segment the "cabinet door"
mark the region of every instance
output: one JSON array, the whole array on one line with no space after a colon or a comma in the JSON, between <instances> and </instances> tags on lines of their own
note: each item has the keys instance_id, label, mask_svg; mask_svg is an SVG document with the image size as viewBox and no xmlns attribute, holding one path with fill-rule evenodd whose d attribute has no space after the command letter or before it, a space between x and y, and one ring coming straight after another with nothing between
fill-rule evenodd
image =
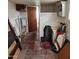
<instances>
[{"instance_id":1,"label":"cabinet door","mask_svg":"<svg viewBox=\"0 0 79 59\"><path fill-rule=\"evenodd\" d=\"M71 44L67 43L58 54L58 59L70 59L70 45Z\"/></svg>"}]
</instances>

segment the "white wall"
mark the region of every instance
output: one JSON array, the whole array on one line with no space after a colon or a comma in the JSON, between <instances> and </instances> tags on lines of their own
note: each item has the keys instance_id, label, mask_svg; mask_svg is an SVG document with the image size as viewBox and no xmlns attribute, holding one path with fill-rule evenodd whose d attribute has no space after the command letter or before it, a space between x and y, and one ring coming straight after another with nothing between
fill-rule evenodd
<instances>
[{"instance_id":1,"label":"white wall","mask_svg":"<svg viewBox=\"0 0 79 59\"><path fill-rule=\"evenodd\" d=\"M23 20L22 19L23 22L23 26L26 26L26 13L24 12L20 12L20 16Z\"/></svg>"},{"instance_id":2,"label":"white wall","mask_svg":"<svg viewBox=\"0 0 79 59\"><path fill-rule=\"evenodd\" d=\"M27 14L27 10L26 12L24 11L25 12L20 12L20 18L22 18L23 27L24 26L26 26L26 32L28 32L28 21Z\"/></svg>"},{"instance_id":3,"label":"white wall","mask_svg":"<svg viewBox=\"0 0 79 59\"><path fill-rule=\"evenodd\" d=\"M20 35L20 32L19 29L15 21L19 17L19 18L22 18L22 21L23 21L23 26L26 26L27 28L26 28L28 33L28 23L27 23L28 21L27 21L27 12L19 12L19 11L16 11L16 7L15 4L10 1L8 1L8 16L11 23L12 25L15 29L16 34L18 36ZM26 25L27 25L27 26Z\"/></svg>"},{"instance_id":4,"label":"white wall","mask_svg":"<svg viewBox=\"0 0 79 59\"><path fill-rule=\"evenodd\" d=\"M20 15L18 11L16 11L15 4L9 1L8 2L8 16L11 23L13 27L15 27L17 37L19 34L20 34L18 29L16 25L15 19L18 18L19 14Z\"/></svg>"},{"instance_id":5,"label":"white wall","mask_svg":"<svg viewBox=\"0 0 79 59\"><path fill-rule=\"evenodd\" d=\"M64 18L60 17L58 17L60 23L61 22L65 22L67 26L67 39L70 40L70 23L69 14L70 4L70 0L65 1L67 2L66 5L66 16Z\"/></svg>"},{"instance_id":6,"label":"white wall","mask_svg":"<svg viewBox=\"0 0 79 59\"><path fill-rule=\"evenodd\" d=\"M45 26L45 25L49 25L53 27L57 26L58 25L58 21L57 14L56 12L44 12L40 13L40 37L43 36L43 30Z\"/></svg>"}]
</instances>

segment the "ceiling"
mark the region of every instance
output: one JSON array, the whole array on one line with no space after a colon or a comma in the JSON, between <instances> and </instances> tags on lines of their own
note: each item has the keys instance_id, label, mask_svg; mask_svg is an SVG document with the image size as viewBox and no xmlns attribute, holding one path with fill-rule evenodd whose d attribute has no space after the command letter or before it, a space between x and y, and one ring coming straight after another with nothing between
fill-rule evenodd
<instances>
[{"instance_id":1,"label":"ceiling","mask_svg":"<svg viewBox=\"0 0 79 59\"><path fill-rule=\"evenodd\" d=\"M17 4L21 4L32 5L39 5L41 3L51 3L59 1L60 0L8 0L10 1Z\"/></svg>"}]
</instances>

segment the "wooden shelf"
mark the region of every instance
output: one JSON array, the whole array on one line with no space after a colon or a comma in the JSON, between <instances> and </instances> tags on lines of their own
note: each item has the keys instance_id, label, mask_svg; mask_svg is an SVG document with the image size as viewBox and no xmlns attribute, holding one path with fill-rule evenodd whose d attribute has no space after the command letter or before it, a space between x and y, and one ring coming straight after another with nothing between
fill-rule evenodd
<instances>
[{"instance_id":1,"label":"wooden shelf","mask_svg":"<svg viewBox=\"0 0 79 59\"><path fill-rule=\"evenodd\" d=\"M58 59L70 59L70 44L71 43L67 42L62 49L58 54Z\"/></svg>"}]
</instances>

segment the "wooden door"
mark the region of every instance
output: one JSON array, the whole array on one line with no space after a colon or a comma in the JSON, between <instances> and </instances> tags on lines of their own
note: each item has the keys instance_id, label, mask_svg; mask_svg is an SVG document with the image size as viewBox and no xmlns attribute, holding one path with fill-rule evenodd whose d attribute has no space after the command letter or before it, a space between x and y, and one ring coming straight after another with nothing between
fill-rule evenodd
<instances>
[{"instance_id":1,"label":"wooden door","mask_svg":"<svg viewBox=\"0 0 79 59\"><path fill-rule=\"evenodd\" d=\"M36 15L36 7L27 7L28 19L28 26L29 32L32 32L37 30L37 26Z\"/></svg>"}]
</instances>

